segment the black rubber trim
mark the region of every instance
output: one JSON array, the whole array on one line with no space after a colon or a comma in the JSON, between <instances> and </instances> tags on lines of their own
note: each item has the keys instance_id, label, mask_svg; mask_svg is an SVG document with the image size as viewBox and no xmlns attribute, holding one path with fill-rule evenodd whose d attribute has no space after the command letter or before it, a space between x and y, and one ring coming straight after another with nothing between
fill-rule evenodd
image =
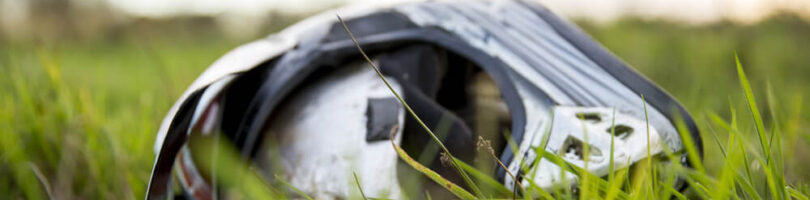
<instances>
[{"instance_id":1,"label":"black rubber trim","mask_svg":"<svg viewBox=\"0 0 810 200\"><path fill-rule=\"evenodd\" d=\"M170 191L172 170L178 153L185 144L188 136L187 131L190 125L193 114L203 93L207 87L205 87L190 94L188 98L182 103L172 120L163 143L157 155L156 160L151 173L149 184L147 190L146 199L167 199Z\"/></svg>"}]
</instances>

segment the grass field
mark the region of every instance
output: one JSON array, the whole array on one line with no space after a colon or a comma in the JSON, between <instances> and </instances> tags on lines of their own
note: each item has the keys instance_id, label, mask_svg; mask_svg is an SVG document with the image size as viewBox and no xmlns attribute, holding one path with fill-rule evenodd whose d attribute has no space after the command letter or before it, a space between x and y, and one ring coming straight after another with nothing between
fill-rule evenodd
<instances>
[{"instance_id":1,"label":"grass field","mask_svg":"<svg viewBox=\"0 0 810 200\"><path fill-rule=\"evenodd\" d=\"M228 39L216 31L173 29L169 31L148 31L132 28L114 36L91 40L66 38L41 40L11 40L0 37L0 178L0 199L41 199L50 196L63 199L143 199L154 156L152 146L160 121L171 105L196 76L218 57L247 40ZM595 39L678 98L695 117L704 139L705 157L702 168L679 171L661 164L657 169L672 174L685 174L694 185L683 194L687 197L729 199L772 199L785 198L806 199L810 192L810 170L803 168L810 163L810 111L805 104L810 88L810 24L791 16L777 16L767 21L752 25L719 24L703 26L693 26L656 21L622 20L610 25L581 24ZM581 194L585 197L603 198L609 196L642 199L675 193L647 179L634 179L631 187L619 187L630 181L613 180L602 182L586 178ZM739 55L741 67L747 76L752 95L747 97L735 63L735 52ZM753 110L759 110L759 115L751 115Z\"/></svg>"}]
</instances>

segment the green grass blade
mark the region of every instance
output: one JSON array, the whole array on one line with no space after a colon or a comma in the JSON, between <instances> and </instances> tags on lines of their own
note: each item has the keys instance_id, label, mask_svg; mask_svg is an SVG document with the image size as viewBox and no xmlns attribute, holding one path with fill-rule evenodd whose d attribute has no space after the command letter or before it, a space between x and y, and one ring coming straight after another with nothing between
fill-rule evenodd
<instances>
[{"instance_id":1,"label":"green grass blade","mask_svg":"<svg viewBox=\"0 0 810 200\"><path fill-rule=\"evenodd\" d=\"M285 196L280 193L257 174L241 157L235 147L228 144L212 138L205 138L195 137L190 139L188 146L193 153L192 155L193 159L203 161L200 163L212 163L216 165L198 165L199 169L205 172L209 172L217 176L217 180L221 180L220 183L229 189L234 189L249 199L277 199ZM215 150L218 155L216 158L218 162L212 162L214 157L208 155L213 155Z\"/></svg>"},{"instance_id":2,"label":"green grass blade","mask_svg":"<svg viewBox=\"0 0 810 200\"><path fill-rule=\"evenodd\" d=\"M613 182L615 178L614 164L615 160L614 162L615 138L615 118L616 110L614 107L613 111L610 132L611 141L610 146L609 170L608 179L608 183L612 184L616 184Z\"/></svg>"},{"instance_id":3,"label":"green grass blade","mask_svg":"<svg viewBox=\"0 0 810 200\"><path fill-rule=\"evenodd\" d=\"M502 184L490 176L481 172L474 167L460 160L456 159L456 160L464 170L470 174L474 178L478 180L483 184L490 187L494 188L498 194L507 196L512 195L512 191L508 189Z\"/></svg>"},{"instance_id":4,"label":"green grass blade","mask_svg":"<svg viewBox=\"0 0 810 200\"><path fill-rule=\"evenodd\" d=\"M527 177L523 177L528 180L529 186L529 192L536 191L538 192L543 199L555 199L552 195L543 189L538 186L533 180ZM526 198L533 197L533 192L532 194L524 195Z\"/></svg>"},{"instance_id":5,"label":"green grass blade","mask_svg":"<svg viewBox=\"0 0 810 200\"><path fill-rule=\"evenodd\" d=\"M690 134L690 132L683 121L683 119L679 117L676 117L675 120L676 129L682 139L683 144L688 156L689 161L693 164L695 169L701 172L705 172L705 168L702 162L701 158L699 154L696 146Z\"/></svg>"},{"instance_id":6,"label":"green grass blade","mask_svg":"<svg viewBox=\"0 0 810 200\"><path fill-rule=\"evenodd\" d=\"M365 194L363 190L359 180L356 174L356 172L353 172L353 176L356 184L361 196L364 200L368 200L368 198Z\"/></svg>"},{"instance_id":7,"label":"green grass blade","mask_svg":"<svg viewBox=\"0 0 810 200\"><path fill-rule=\"evenodd\" d=\"M748 182L752 183L753 185L754 181L753 176L752 176L750 167L749 166L751 162L749 160L742 141L741 140L737 140L738 146L740 149L743 160L743 164Z\"/></svg>"},{"instance_id":8,"label":"green grass blade","mask_svg":"<svg viewBox=\"0 0 810 200\"><path fill-rule=\"evenodd\" d=\"M397 127L395 126L391 132L391 143L393 147L401 159L404 161L414 169L425 175L429 178L449 191L457 197L461 199L478 199L474 195L470 193L454 183L444 178L437 173L422 165L417 161L412 158L402 149L393 141L394 135Z\"/></svg>"},{"instance_id":9,"label":"green grass blade","mask_svg":"<svg viewBox=\"0 0 810 200\"><path fill-rule=\"evenodd\" d=\"M682 200L686 200L687 198L687 197L683 195L683 194L671 187L664 187L669 193L674 195L677 199ZM666 199L668 199L667 197Z\"/></svg>"},{"instance_id":10,"label":"green grass blade","mask_svg":"<svg viewBox=\"0 0 810 200\"><path fill-rule=\"evenodd\" d=\"M742 191L746 193L747 195L753 199L757 200L761 200L762 199L759 194L754 187L752 183L747 180L744 176L738 174L737 178L737 182L741 187Z\"/></svg>"},{"instance_id":11,"label":"green grass blade","mask_svg":"<svg viewBox=\"0 0 810 200\"><path fill-rule=\"evenodd\" d=\"M770 190L772 199L782 199L781 195L781 188L778 188L773 172L770 167L765 161L761 160L758 160L761 162L759 162L762 166L766 176L766 181L767 185Z\"/></svg>"},{"instance_id":12,"label":"green grass blade","mask_svg":"<svg viewBox=\"0 0 810 200\"><path fill-rule=\"evenodd\" d=\"M653 158L650 151L651 148L650 133L649 119L646 101L645 97L642 93L641 95L642 103L644 112L646 128L646 138L647 146L646 151L647 159L647 163L650 168L650 173L649 171L651 178L650 186L650 190L651 194L653 192L657 182L657 178L656 174L655 165L652 164Z\"/></svg>"},{"instance_id":13,"label":"green grass blade","mask_svg":"<svg viewBox=\"0 0 810 200\"><path fill-rule=\"evenodd\" d=\"M537 153L542 157L548 159L553 163L558 163L561 168L565 171L571 172L576 176L581 178L589 175L589 180L595 181L598 187L597 188L600 192L607 193L609 189L608 183L604 180L582 168L579 167L571 163L566 161L558 156L550 152L544 151L539 152L541 153ZM618 199L626 199L630 196L620 190L617 195Z\"/></svg>"},{"instance_id":14,"label":"green grass blade","mask_svg":"<svg viewBox=\"0 0 810 200\"><path fill-rule=\"evenodd\" d=\"M312 200L313 198L308 195L304 192L298 188L292 185L279 176L278 175L274 175L275 179L292 190L297 194L302 197L308 200Z\"/></svg>"},{"instance_id":15,"label":"green grass blade","mask_svg":"<svg viewBox=\"0 0 810 200\"><path fill-rule=\"evenodd\" d=\"M623 170L618 170L618 174L619 174L618 178L608 182L609 187L605 197L606 200L611 200L616 199L619 194L621 191L621 187L623 184L625 178L627 178L626 174L628 173L628 169L621 169Z\"/></svg>"},{"instance_id":16,"label":"green grass blade","mask_svg":"<svg viewBox=\"0 0 810 200\"><path fill-rule=\"evenodd\" d=\"M707 122L706 123L706 127L708 127L713 137L714 141L721 153L724 159L728 159L728 154L726 151L726 147L724 147L721 143L716 131L714 129L712 125ZM710 111L709 116L709 117L714 123L719 125L723 127L727 132L730 132L730 129L729 129L727 124L718 116L714 113Z\"/></svg>"},{"instance_id":17,"label":"green grass blade","mask_svg":"<svg viewBox=\"0 0 810 200\"><path fill-rule=\"evenodd\" d=\"M784 177L784 166L782 148L782 138L780 126L780 122L777 113L778 111L776 98L773 93L770 83L768 83L766 93L768 105L771 115L773 127L771 130L771 138L769 144L772 148L774 139L776 143L774 150L773 148L774 154L772 157L772 164L771 168L775 177L777 184L777 188L787 188ZM788 192L786 190L780 191L781 199L788 199Z\"/></svg>"},{"instance_id":18,"label":"green grass blade","mask_svg":"<svg viewBox=\"0 0 810 200\"><path fill-rule=\"evenodd\" d=\"M751 112L753 119L755 123L757 133L759 137L761 147L763 152L763 156L765 156L767 161L769 161L771 156L770 149L768 145L767 138L765 135L764 125L758 108L750 84L740 63L739 58L735 53L735 59L737 68L738 76L746 98L749 110Z\"/></svg>"},{"instance_id":19,"label":"green grass blade","mask_svg":"<svg viewBox=\"0 0 810 200\"><path fill-rule=\"evenodd\" d=\"M810 200L810 198L808 198L808 196L797 190L793 188L788 186L786 189L792 198L799 200Z\"/></svg>"}]
</instances>

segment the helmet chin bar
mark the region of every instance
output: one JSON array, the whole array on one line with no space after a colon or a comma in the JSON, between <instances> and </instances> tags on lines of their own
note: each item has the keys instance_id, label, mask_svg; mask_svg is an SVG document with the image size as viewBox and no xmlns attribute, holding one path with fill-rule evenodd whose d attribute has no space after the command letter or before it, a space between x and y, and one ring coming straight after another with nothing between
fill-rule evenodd
<instances>
[{"instance_id":1,"label":"helmet chin bar","mask_svg":"<svg viewBox=\"0 0 810 200\"><path fill-rule=\"evenodd\" d=\"M606 107L589 107L555 106L553 113L553 117L549 133L532 133L542 136L528 138L547 138L545 151L553 153L569 163L584 169L597 176L605 176L610 173L611 139L613 139L613 161L614 169L621 169L627 167L647 157L661 153L664 149L664 143L656 128L649 125L645 121ZM518 172L522 165L530 165L519 173L518 177L531 177L535 184L544 189L562 186L563 183L571 183L577 180L577 175L567 171L563 172L558 164L547 159L538 157L532 149L540 147L541 140L528 140L524 142L532 142L525 152L519 152L524 156L523 160L519 158L511 162L509 167L511 171ZM506 186L510 189L514 189L514 180L510 177L506 177ZM524 185L529 185L530 180L525 178L520 181ZM532 166L536 159L541 159L536 165Z\"/></svg>"}]
</instances>

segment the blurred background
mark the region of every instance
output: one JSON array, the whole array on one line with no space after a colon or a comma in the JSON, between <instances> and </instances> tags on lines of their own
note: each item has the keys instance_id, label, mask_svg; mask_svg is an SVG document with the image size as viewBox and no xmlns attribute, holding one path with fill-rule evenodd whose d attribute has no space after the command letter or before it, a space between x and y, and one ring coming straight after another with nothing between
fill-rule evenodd
<instances>
[{"instance_id":1,"label":"blurred background","mask_svg":"<svg viewBox=\"0 0 810 200\"><path fill-rule=\"evenodd\" d=\"M143 199L154 157L152 147L158 126L169 108L191 82L211 63L230 49L277 31L303 18L319 12L349 4L388 4L394 1L356 0L241 0L229 1L207 0L0 0L0 178L0 199L56 197L62 199ZM695 117L704 136L707 166L710 173L719 173L721 159L713 159L721 156L713 137L724 141L728 134L710 122L707 116L715 114L725 119L737 118L742 132L755 136L734 63L736 53L748 75L769 130L779 129L784 134L782 149L785 155L786 182L806 186L810 171L803 168L810 163L810 106L805 105L810 89L810 0L662 0L656 1L634 0L540 0L541 4L579 25L595 39L678 98Z\"/></svg>"}]
</instances>

